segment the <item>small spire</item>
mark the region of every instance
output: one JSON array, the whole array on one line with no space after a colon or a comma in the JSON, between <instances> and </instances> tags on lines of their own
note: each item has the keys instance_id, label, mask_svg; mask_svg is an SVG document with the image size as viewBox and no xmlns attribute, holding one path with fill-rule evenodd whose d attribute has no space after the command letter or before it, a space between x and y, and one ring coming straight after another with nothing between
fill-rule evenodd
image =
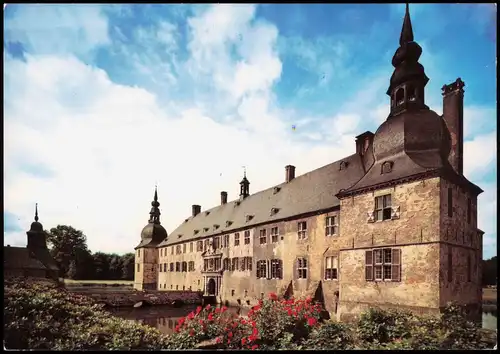
<instances>
[{"instance_id":1,"label":"small spire","mask_svg":"<svg viewBox=\"0 0 500 354\"><path fill-rule=\"evenodd\" d=\"M39 219L38 214L37 205L38 205L36 202L35 207L35 217L34 219L37 223Z\"/></svg>"},{"instance_id":2,"label":"small spire","mask_svg":"<svg viewBox=\"0 0 500 354\"><path fill-rule=\"evenodd\" d=\"M158 201L157 188L157 184L155 184L155 187L154 200L156 202Z\"/></svg>"},{"instance_id":3,"label":"small spire","mask_svg":"<svg viewBox=\"0 0 500 354\"><path fill-rule=\"evenodd\" d=\"M158 201L157 187L155 184L155 188L154 199L151 203L152 207L150 212L150 216L149 223L153 223L160 224L160 216L161 214L159 208L160 204Z\"/></svg>"},{"instance_id":4,"label":"small spire","mask_svg":"<svg viewBox=\"0 0 500 354\"><path fill-rule=\"evenodd\" d=\"M406 10L402 29L399 42L401 46L406 43L413 42L414 40L413 32L412 27L409 11L409 3L406 3Z\"/></svg>"}]
</instances>

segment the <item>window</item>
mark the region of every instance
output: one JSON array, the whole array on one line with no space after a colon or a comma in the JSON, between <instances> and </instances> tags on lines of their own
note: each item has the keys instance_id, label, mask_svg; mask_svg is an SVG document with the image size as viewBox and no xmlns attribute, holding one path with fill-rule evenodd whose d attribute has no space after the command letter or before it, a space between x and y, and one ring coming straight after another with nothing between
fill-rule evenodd
<instances>
[{"instance_id":1,"label":"window","mask_svg":"<svg viewBox=\"0 0 500 354\"><path fill-rule=\"evenodd\" d=\"M272 228L271 229L271 239L272 243L274 243L278 242L279 233L278 228L279 227L274 227Z\"/></svg>"},{"instance_id":2,"label":"window","mask_svg":"<svg viewBox=\"0 0 500 354\"><path fill-rule=\"evenodd\" d=\"M265 260L261 260L257 262L256 268L257 274L257 278L267 278L267 263Z\"/></svg>"},{"instance_id":3,"label":"window","mask_svg":"<svg viewBox=\"0 0 500 354\"><path fill-rule=\"evenodd\" d=\"M197 241L197 252L202 252L203 250L203 241Z\"/></svg>"},{"instance_id":4,"label":"window","mask_svg":"<svg viewBox=\"0 0 500 354\"><path fill-rule=\"evenodd\" d=\"M208 271L209 267L208 259L204 259L204 271Z\"/></svg>"},{"instance_id":5,"label":"window","mask_svg":"<svg viewBox=\"0 0 500 354\"><path fill-rule=\"evenodd\" d=\"M239 235L239 233L235 233L234 238L234 246L239 246L240 242Z\"/></svg>"},{"instance_id":6,"label":"window","mask_svg":"<svg viewBox=\"0 0 500 354\"><path fill-rule=\"evenodd\" d=\"M404 90L405 89L401 88L397 90L396 95L396 104L399 105L400 105L404 103Z\"/></svg>"},{"instance_id":7,"label":"window","mask_svg":"<svg viewBox=\"0 0 500 354\"><path fill-rule=\"evenodd\" d=\"M452 257L452 249L450 245L448 248L448 260L447 258L448 266L448 282L452 282L453 279L452 274L452 268L453 264Z\"/></svg>"},{"instance_id":8,"label":"window","mask_svg":"<svg viewBox=\"0 0 500 354\"><path fill-rule=\"evenodd\" d=\"M140 264L137 264L137 272L140 272Z\"/></svg>"},{"instance_id":9,"label":"window","mask_svg":"<svg viewBox=\"0 0 500 354\"><path fill-rule=\"evenodd\" d=\"M162 265L160 264L159 268L159 272L162 272Z\"/></svg>"},{"instance_id":10,"label":"window","mask_svg":"<svg viewBox=\"0 0 500 354\"><path fill-rule=\"evenodd\" d=\"M270 263L271 265L271 279L282 279L282 261L278 259L272 259Z\"/></svg>"},{"instance_id":11,"label":"window","mask_svg":"<svg viewBox=\"0 0 500 354\"><path fill-rule=\"evenodd\" d=\"M471 200L469 197L467 200L467 223L470 224L471 222L471 217L472 211L471 204Z\"/></svg>"},{"instance_id":12,"label":"window","mask_svg":"<svg viewBox=\"0 0 500 354\"><path fill-rule=\"evenodd\" d=\"M175 270L176 272L180 272L181 271L181 267L180 262L176 262L175 265Z\"/></svg>"},{"instance_id":13,"label":"window","mask_svg":"<svg viewBox=\"0 0 500 354\"><path fill-rule=\"evenodd\" d=\"M235 291L233 288L231 291L231 296L235 296Z\"/></svg>"},{"instance_id":14,"label":"window","mask_svg":"<svg viewBox=\"0 0 500 354\"><path fill-rule=\"evenodd\" d=\"M247 270L251 271L252 269L252 257L244 257L242 261L242 262L243 263L242 270Z\"/></svg>"},{"instance_id":15,"label":"window","mask_svg":"<svg viewBox=\"0 0 500 354\"><path fill-rule=\"evenodd\" d=\"M224 235L223 240L223 246L224 248L228 248L230 243L230 235Z\"/></svg>"},{"instance_id":16,"label":"window","mask_svg":"<svg viewBox=\"0 0 500 354\"><path fill-rule=\"evenodd\" d=\"M448 216L451 217L453 216L453 200L452 189L450 186L448 189Z\"/></svg>"},{"instance_id":17,"label":"window","mask_svg":"<svg viewBox=\"0 0 500 354\"><path fill-rule=\"evenodd\" d=\"M172 263L174 262L170 263L169 267L171 272L175 271L174 270L174 263Z\"/></svg>"},{"instance_id":18,"label":"window","mask_svg":"<svg viewBox=\"0 0 500 354\"><path fill-rule=\"evenodd\" d=\"M325 280L329 280L338 279L338 258L334 256L330 256L325 258Z\"/></svg>"},{"instance_id":19,"label":"window","mask_svg":"<svg viewBox=\"0 0 500 354\"><path fill-rule=\"evenodd\" d=\"M172 246L171 249L171 255L175 254L174 253L174 246Z\"/></svg>"},{"instance_id":20,"label":"window","mask_svg":"<svg viewBox=\"0 0 500 354\"><path fill-rule=\"evenodd\" d=\"M214 265L215 271L219 271L221 267L221 260L220 258L216 258L215 260L214 258Z\"/></svg>"},{"instance_id":21,"label":"window","mask_svg":"<svg viewBox=\"0 0 500 354\"><path fill-rule=\"evenodd\" d=\"M183 251L181 252L186 253L187 245L185 242L183 245Z\"/></svg>"},{"instance_id":22,"label":"window","mask_svg":"<svg viewBox=\"0 0 500 354\"><path fill-rule=\"evenodd\" d=\"M204 242L204 251L206 251L209 247L210 240L208 239L207 238Z\"/></svg>"},{"instance_id":23,"label":"window","mask_svg":"<svg viewBox=\"0 0 500 354\"><path fill-rule=\"evenodd\" d=\"M191 242L190 245L190 252L193 252L193 242Z\"/></svg>"},{"instance_id":24,"label":"window","mask_svg":"<svg viewBox=\"0 0 500 354\"><path fill-rule=\"evenodd\" d=\"M303 258L298 258L297 261L297 275L299 279L306 279L307 277L307 259Z\"/></svg>"},{"instance_id":25,"label":"window","mask_svg":"<svg viewBox=\"0 0 500 354\"><path fill-rule=\"evenodd\" d=\"M230 269L230 260L229 258L225 258L223 261L223 270L225 270L229 271Z\"/></svg>"},{"instance_id":26,"label":"window","mask_svg":"<svg viewBox=\"0 0 500 354\"><path fill-rule=\"evenodd\" d=\"M251 231L247 230L245 231L244 232L244 244L246 245L250 244L250 232Z\"/></svg>"},{"instance_id":27,"label":"window","mask_svg":"<svg viewBox=\"0 0 500 354\"><path fill-rule=\"evenodd\" d=\"M163 248L161 248L160 251L160 256L163 257Z\"/></svg>"},{"instance_id":28,"label":"window","mask_svg":"<svg viewBox=\"0 0 500 354\"><path fill-rule=\"evenodd\" d=\"M306 221L303 221L298 223L298 239L305 239L307 236L307 225Z\"/></svg>"},{"instance_id":29,"label":"window","mask_svg":"<svg viewBox=\"0 0 500 354\"><path fill-rule=\"evenodd\" d=\"M179 286L177 284L176 286L176 290L178 290Z\"/></svg>"},{"instance_id":30,"label":"window","mask_svg":"<svg viewBox=\"0 0 500 354\"><path fill-rule=\"evenodd\" d=\"M138 257L140 258L140 248L137 252Z\"/></svg>"},{"instance_id":31,"label":"window","mask_svg":"<svg viewBox=\"0 0 500 354\"><path fill-rule=\"evenodd\" d=\"M266 231L268 230L264 229L261 229L260 232L259 241L261 245L267 243L267 238Z\"/></svg>"},{"instance_id":32,"label":"window","mask_svg":"<svg viewBox=\"0 0 500 354\"><path fill-rule=\"evenodd\" d=\"M232 263L231 270L233 271L237 271L239 268L239 259L237 257L232 259Z\"/></svg>"},{"instance_id":33,"label":"window","mask_svg":"<svg viewBox=\"0 0 500 354\"><path fill-rule=\"evenodd\" d=\"M177 245L176 248L176 254L181 254L182 253L181 250L181 245Z\"/></svg>"},{"instance_id":34,"label":"window","mask_svg":"<svg viewBox=\"0 0 500 354\"><path fill-rule=\"evenodd\" d=\"M220 241L219 237L214 237L212 240L213 248L216 249L220 248Z\"/></svg>"},{"instance_id":35,"label":"window","mask_svg":"<svg viewBox=\"0 0 500 354\"><path fill-rule=\"evenodd\" d=\"M182 262L182 272L187 272L187 262L183 261L185 262Z\"/></svg>"},{"instance_id":36,"label":"window","mask_svg":"<svg viewBox=\"0 0 500 354\"><path fill-rule=\"evenodd\" d=\"M387 220L391 219L392 208L391 207L391 195L390 194L381 196L375 198L375 209L374 213L375 221L380 221Z\"/></svg>"},{"instance_id":37,"label":"window","mask_svg":"<svg viewBox=\"0 0 500 354\"><path fill-rule=\"evenodd\" d=\"M163 271L166 272L167 270L167 263L164 263L163 266Z\"/></svg>"},{"instance_id":38,"label":"window","mask_svg":"<svg viewBox=\"0 0 500 354\"><path fill-rule=\"evenodd\" d=\"M400 281L401 279L400 271L401 267L400 264L401 254L400 249L383 248L383 249L370 250L365 252L365 280L370 281Z\"/></svg>"},{"instance_id":39,"label":"window","mask_svg":"<svg viewBox=\"0 0 500 354\"><path fill-rule=\"evenodd\" d=\"M467 257L467 281L470 282L471 282L472 274L471 262L471 258L470 253Z\"/></svg>"},{"instance_id":40,"label":"window","mask_svg":"<svg viewBox=\"0 0 500 354\"><path fill-rule=\"evenodd\" d=\"M338 235L338 216L332 216L326 218L326 236Z\"/></svg>"}]
</instances>

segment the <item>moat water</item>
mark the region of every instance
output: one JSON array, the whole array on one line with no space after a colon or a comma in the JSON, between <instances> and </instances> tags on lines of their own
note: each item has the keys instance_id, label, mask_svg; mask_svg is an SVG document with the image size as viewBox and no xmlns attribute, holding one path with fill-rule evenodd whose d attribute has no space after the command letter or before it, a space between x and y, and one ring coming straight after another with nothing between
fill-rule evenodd
<instances>
[{"instance_id":1,"label":"moat water","mask_svg":"<svg viewBox=\"0 0 500 354\"><path fill-rule=\"evenodd\" d=\"M137 321L159 329L162 333L169 334L173 332L177 322L181 317L184 317L197 308L194 306L186 306L179 308L174 308L167 306L151 306L153 307L118 309L111 309L110 311L115 315L122 318L133 321ZM497 330L497 309L496 305L487 305L483 308L482 321L482 327L486 329ZM234 313L244 315L249 311L245 308L229 307L228 311Z\"/></svg>"}]
</instances>

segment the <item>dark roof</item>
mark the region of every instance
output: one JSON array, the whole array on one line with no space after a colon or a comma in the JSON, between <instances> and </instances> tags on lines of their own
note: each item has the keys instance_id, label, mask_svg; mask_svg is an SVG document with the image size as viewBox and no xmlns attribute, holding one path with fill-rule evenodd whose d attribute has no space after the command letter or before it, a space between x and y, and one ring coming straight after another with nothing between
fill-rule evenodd
<instances>
[{"instance_id":1,"label":"dark roof","mask_svg":"<svg viewBox=\"0 0 500 354\"><path fill-rule=\"evenodd\" d=\"M244 199L238 204L238 199L202 212L194 217L190 217L173 231L168 238L160 243L159 247L227 232L300 215L339 206L339 201L335 195L340 189L349 187L359 180L364 174L361 157L357 153L353 155L297 177L290 181L251 195ZM340 164L347 161L347 168L340 170Z\"/></svg>"},{"instance_id":2,"label":"dark roof","mask_svg":"<svg viewBox=\"0 0 500 354\"><path fill-rule=\"evenodd\" d=\"M48 249L44 248L40 248L42 249L35 249L34 253L36 257L47 269L52 270L58 271L59 270L53 258L50 254Z\"/></svg>"},{"instance_id":3,"label":"dark roof","mask_svg":"<svg viewBox=\"0 0 500 354\"><path fill-rule=\"evenodd\" d=\"M38 259L34 253L29 251L27 248L17 247L12 247L8 246L4 248L4 270L9 269L38 269L47 270L46 266Z\"/></svg>"},{"instance_id":4,"label":"dark roof","mask_svg":"<svg viewBox=\"0 0 500 354\"><path fill-rule=\"evenodd\" d=\"M135 249L145 247L155 247L161 242L166 239L168 235L166 230L161 224L157 223L150 222L145 226L141 232L141 241L139 245L135 247Z\"/></svg>"}]
</instances>

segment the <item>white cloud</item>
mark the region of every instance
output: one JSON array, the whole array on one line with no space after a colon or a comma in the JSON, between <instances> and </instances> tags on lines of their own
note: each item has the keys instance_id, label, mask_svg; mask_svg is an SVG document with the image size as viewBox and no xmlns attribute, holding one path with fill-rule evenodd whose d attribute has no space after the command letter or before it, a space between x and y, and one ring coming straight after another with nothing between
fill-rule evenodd
<instances>
[{"instance_id":1,"label":"white cloud","mask_svg":"<svg viewBox=\"0 0 500 354\"><path fill-rule=\"evenodd\" d=\"M34 5L10 5L10 11L15 11L15 15L6 19L5 28L5 38L10 41L19 42L29 46L30 51L42 54L53 53L66 54L70 53L84 55L96 47L109 43L108 30L108 22L98 6L92 5L73 5L69 6L32 4Z\"/></svg>"},{"instance_id":2,"label":"white cloud","mask_svg":"<svg viewBox=\"0 0 500 354\"><path fill-rule=\"evenodd\" d=\"M483 173L487 171L495 168L497 155L496 156L497 146L497 142L496 131L485 134L476 136L471 140L465 141L464 146L464 174L468 179L473 179L481 178Z\"/></svg>"}]
</instances>

